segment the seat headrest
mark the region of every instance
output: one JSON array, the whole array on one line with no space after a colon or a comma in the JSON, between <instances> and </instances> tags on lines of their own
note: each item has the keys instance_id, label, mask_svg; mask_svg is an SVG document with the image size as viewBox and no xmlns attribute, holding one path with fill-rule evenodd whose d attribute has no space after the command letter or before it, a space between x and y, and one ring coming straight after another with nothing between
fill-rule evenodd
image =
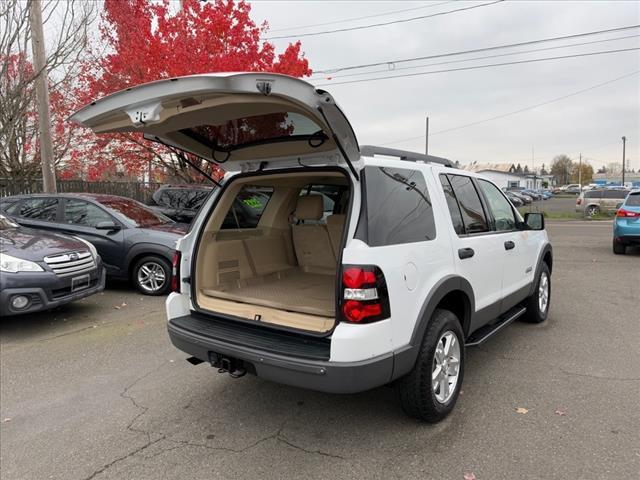
<instances>
[{"instance_id":1,"label":"seat headrest","mask_svg":"<svg viewBox=\"0 0 640 480\"><path fill-rule=\"evenodd\" d=\"M322 218L324 210L323 203L323 199L321 195L314 194L312 195L307 195L298 197L295 215L298 220L319 220Z\"/></svg>"}]
</instances>

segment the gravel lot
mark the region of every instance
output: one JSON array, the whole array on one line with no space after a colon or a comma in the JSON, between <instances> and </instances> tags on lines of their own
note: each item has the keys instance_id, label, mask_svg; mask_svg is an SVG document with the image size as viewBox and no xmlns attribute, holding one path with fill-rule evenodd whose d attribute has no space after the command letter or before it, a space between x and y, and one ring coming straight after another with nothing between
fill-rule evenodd
<instances>
[{"instance_id":1,"label":"gravel lot","mask_svg":"<svg viewBox=\"0 0 640 480\"><path fill-rule=\"evenodd\" d=\"M479 348L469 350L465 384L455 412L444 422L435 426L418 423L403 416L392 389L387 387L356 395L334 396L268 383L249 376L237 380L218 374L207 365L193 366L168 342L162 298L142 297L121 285L52 313L0 319L0 466L2 479L140 479L421 478L459 479L472 472L478 480L519 479L636 479L640 468L640 309L640 250L621 257L611 254L611 222L566 222L547 224L554 246L553 295L549 320L542 325L514 324Z\"/></svg>"}]
</instances>

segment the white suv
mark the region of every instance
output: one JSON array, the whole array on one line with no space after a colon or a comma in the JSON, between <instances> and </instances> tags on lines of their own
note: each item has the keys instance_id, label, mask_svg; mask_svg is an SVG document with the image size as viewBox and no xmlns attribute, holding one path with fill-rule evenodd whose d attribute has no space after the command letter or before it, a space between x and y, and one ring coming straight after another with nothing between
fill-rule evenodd
<instances>
[{"instance_id":1,"label":"white suv","mask_svg":"<svg viewBox=\"0 0 640 480\"><path fill-rule=\"evenodd\" d=\"M191 355L191 364L206 362L236 378L248 372L273 381L329 392L358 392L396 381L406 413L433 423L452 411L462 384L466 346L478 344L518 317L539 323L546 319L549 307L552 252L540 213L521 217L499 188L479 175L455 169L447 159L375 147L359 147L351 126L330 95L299 79L271 74L210 74L171 79L128 89L92 103L75 114L72 119L99 132L142 131L148 138L188 153L182 159L201 171L204 159L227 171L219 189L205 202L187 235L178 242L174 265L174 291L167 300L168 329L173 345Z\"/></svg>"}]
</instances>

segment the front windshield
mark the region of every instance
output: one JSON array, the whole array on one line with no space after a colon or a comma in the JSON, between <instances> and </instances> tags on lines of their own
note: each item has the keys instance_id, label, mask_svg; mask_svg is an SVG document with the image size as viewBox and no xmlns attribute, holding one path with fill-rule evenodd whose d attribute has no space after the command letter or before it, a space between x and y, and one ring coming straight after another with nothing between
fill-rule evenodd
<instances>
[{"instance_id":1,"label":"front windshield","mask_svg":"<svg viewBox=\"0 0 640 480\"><path fill-rule=\"evenodd\" d=\"M157 212L134 200L128 199L118 199L101 200L100 202L103 206L125 217L135 224L135 226L145 228L160 225L175 223L171 219Z\"/></svg>"},{"instance_id":2,"label":"front windshield","mask_svg":"<svg viewBox=\"0 0 640 480\"><path fill-rule=\"evenodd\" d=\"M6 230L18 228L18 225L10 220L10 219L2 215L0 215L0 230Z\"/></svg>"}]
</instances>

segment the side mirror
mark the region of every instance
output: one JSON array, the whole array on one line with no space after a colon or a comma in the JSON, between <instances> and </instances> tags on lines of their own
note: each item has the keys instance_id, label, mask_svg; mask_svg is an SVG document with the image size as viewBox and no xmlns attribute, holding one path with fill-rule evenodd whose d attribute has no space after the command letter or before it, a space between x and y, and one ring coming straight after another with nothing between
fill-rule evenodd
<instances>
[{"instance_id":1,"label":"side mirror","mask_svg":"<svg viewBox=\"0 0 640 480\"><path fill-rule=\"evenodd\" d=\"M98 230L108 230L113 231L122 229L121 228L121 226L112 221L101 221L103 222L98 222L94 227Z\"/></svg>"},{"instance_id":2,"label":"side mirror","mask_svg":"<svg viewBox=\"0 0 640 480\"><path fill-rule=\"evenodd\" d=\"M526 213L524 218L524 222L527 230L545 230L545 222L544 217L542 213Z\"/></svg>"}]
</instances>

